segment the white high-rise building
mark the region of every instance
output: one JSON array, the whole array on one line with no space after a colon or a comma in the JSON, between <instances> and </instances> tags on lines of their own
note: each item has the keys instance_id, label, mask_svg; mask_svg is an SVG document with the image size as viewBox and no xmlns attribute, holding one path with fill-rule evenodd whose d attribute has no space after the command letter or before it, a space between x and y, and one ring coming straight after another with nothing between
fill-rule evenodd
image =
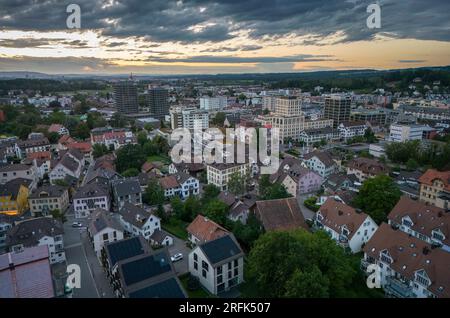
<instances>
[{"instance_id":1,"label":"white high-rise building","mask_svg":"<svg viewBox=\"0 0 450 318\"><path fill-rule=\"evenodd\" d=\"M182 128L186 128L192 130L197 130L195 129L203 130L209 128L209 115L207 111L191 107L192 108L175 108L170 111L171 123L171 129Z\"/></svg>"},{"instance_id":2,"label":"white high-rise building","mask_svg":"<svg viewBox=\"0 0 450 318\"><path fill-rule=\"evenodd\" d=\"M422 140L423 132L426 126L414 124L409 124L395 123L390 126L390 131L389 140L395 142L403 142L413 140Z\"/></svg>"},{"instance_id":3,"label":"white high-rise building","mask_svg":"<svg viewBox=\"0 0 450 318\"><path fill-rule=\"evenodd\" d=\"M219 110L223 109L227 107L227 98L226 96L222 96L210 97L206 96L201 98L200 99L200 109L207 110L207 111L214 110Z\"/></svg>"}]
</instances>

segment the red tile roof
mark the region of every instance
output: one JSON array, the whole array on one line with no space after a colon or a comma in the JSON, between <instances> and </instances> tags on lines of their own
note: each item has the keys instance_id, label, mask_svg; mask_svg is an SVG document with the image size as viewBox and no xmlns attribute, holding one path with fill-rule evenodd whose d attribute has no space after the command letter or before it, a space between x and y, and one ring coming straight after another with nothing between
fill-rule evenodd
<instances>
[{"instance_id":1,"label":"red tile roof","mask_svg":"<svg viewBox=\"0 0 450 318\"><path fill-rule=\"evenodd\" d=\"M202 215L198 215L189 225L187 228L187 232L197 238L202 242L207 242L221 237L230 233L225 229L216 223L210 220Z\"/></svg>"},{"instance_id":2,"label":"red tile roof","mask_svg":"<svg viewBox=\"0 0 450 318\"><path fill-rule=\"evenodd\" d=\"M431 281L431 285L427 288L439 298L450 298L450 277L449 273L450 263L450 253L438 248L433 248L425 242L417 238L411 236L399 230L395 230L387 224L383 223L368 242L363 249L366 254L376 259L380 259L380 252L386 250L394 261L389 265L393 270L409 280L413 279L416 272L420 270L424 270Z\"/></svg>"},{"instance_id":3,"label":"red tile roof","mask_svg":"<svg viewBox=\"0 0 450 318\"><path fill-rule=\"evenodd\" d=\"M428 169L419 179L419 182L422 184L431 185L429 186L433 185L433 181L437 179L441 180L444 184L444 188L446 191L450 191L450 171L446 171L442 172L432 169Z\"/></svg>"},{"instance_id":4,"label":"red tile roof","mask_svg":"<svg viewBox=\"0 0 450 318\"><path fill-rule=\"evenodd\" d=\"M171 175L172 176L167 176L160 179L159 178L159 182L161 186L164 189L170 189L177 188L180 186L175 176Z\"/></svg>"}]
</instances>

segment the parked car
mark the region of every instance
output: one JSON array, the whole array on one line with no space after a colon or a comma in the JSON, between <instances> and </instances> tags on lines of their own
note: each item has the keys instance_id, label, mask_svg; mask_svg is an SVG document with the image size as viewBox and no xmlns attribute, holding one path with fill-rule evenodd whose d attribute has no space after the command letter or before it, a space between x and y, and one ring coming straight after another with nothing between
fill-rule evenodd
<instances>
[{"instance_id":1,"label":"parked car","mask_svg":"<svg viewBox=\"0 0 450 318\"><path fill-rule=\"evenodd\" d=\"M178 253L176 254L171 257L171 261L174 262L181 261L179 260L183 259L183 255L182 253Z\"/></svg>"},{"instance_id":2,"label":"parked car","mask_svg":"<svg viewBox=\"0 0 450 318\"><path fill-rule=\"evenodd\" d=\"M72 227L76 228L80 228L84 226L83 225L81 222L73 222L72 225Z\"/></svg>"}]
</instances>

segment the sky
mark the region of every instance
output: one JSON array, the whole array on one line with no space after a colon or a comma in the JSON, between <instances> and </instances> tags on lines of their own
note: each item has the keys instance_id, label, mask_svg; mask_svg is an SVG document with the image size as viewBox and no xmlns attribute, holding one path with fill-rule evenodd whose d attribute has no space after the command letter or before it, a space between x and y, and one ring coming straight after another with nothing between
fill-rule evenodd
<instances>
[{"instance_id":1,"label":"sky","mask_svg":"<svg viewBox=\"0 0 450 318\"><path fill-rule=\"evenodd\" d=\"M450 65L450 0L208 0L0 0L0 71L31 71L56 74L182 74L299 72L348 69L391 69ZM375 2L381 6L381 28L371 29L367 27L367 6ZM81 29L69 29L66 22L71 13L66 12L68 4L78 4L81 10Z\"/></svg>"}]
</instances>

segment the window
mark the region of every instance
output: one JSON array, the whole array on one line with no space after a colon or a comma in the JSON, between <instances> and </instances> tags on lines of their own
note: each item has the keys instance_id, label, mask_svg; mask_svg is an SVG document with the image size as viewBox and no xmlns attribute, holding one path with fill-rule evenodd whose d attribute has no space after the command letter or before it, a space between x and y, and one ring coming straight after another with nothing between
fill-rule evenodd
<instances>
[{"instance_id":1,"label":"window","mask_svg":"<svg viewBox=\"0 0 450 318\"><path fill-rule=\"evenodd\" d=\"M108 240L108 233L104 233L106 234L103 234L103 240Z\"/></svg>"},{"instance_id":2,"label":"window","mask_svg":"<svg viewBox=\"0 0 450 318\"><path fill-rule=\"evenodd\" d=\"M238 268L235 268L234 271L234 276L238 276Z\"/></svg>"},{"instance_id":3,"label":"window","mask_svg":"<svg viewBox=\"0 0 450 318\"><path fill-rule=\"evenodd\" d=\"M198 270L198 263L196 262L194 262L194 269L197 270Z\"/></svg>"},{"instance_id":4,"label":"window","mask_svg":"<svg viewBox=\"0 0 450 318\"><path fill-rule=\"evenodd\" d=\"M209 270L209 268L208 264L204 261L202 261L202 268L207 271Z\"/></svg>"},{"instance_id":5,"label":"window","mask_svg":"<svg viewBox=\"0 0 450 318\"><path fill-rule=\"evenodd\" d=\"M220 275L222 274L222 266L219 266L217 269L217 274Z\"/></svg>"},{"instance_id":6,"label":"window","mask_svg":"<svg viewBox=\"0 0 450 318\"><path fill-rule=\"evenodd\" d=\"M202 271L202 275L205 279L207 276L207 271L203 269Z\"/></svg>"},{"instance_id":7,"label":"window","mask_svg":"<svg viewBox=\"0 0 450 318\"><path fill-rule=\"evenodd\" d=\"M237 267L238 265L238 260L236 260L238 259L234 260L234 267Z\"/></svg>"},{"instance_id":8,"label":"window","mask_svg":"<svg viewBox=\"0 0 450 318\"><path fill-rule=\"evenodd\" d=\"M193 259L196 261L198 261L198 256L195 252L193 255Z\"/></svg>"}]
</instances>

